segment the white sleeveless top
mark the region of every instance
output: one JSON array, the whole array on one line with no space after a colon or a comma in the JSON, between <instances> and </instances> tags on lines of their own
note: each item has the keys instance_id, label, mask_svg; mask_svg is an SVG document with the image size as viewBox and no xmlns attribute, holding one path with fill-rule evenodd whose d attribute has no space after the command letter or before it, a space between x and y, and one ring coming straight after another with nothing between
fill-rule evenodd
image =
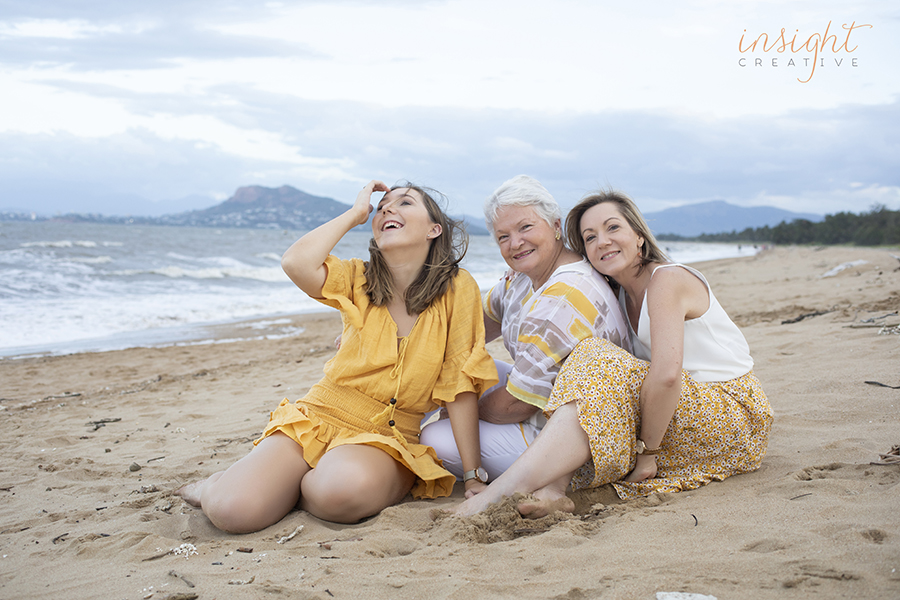
<instances>
[{"instance_id":1,"label":"white sleeveless top","mask_svg":"<svg viewBox=\"0 0 900 600\"><path fill-rule=\"evenodd\" d=\"M673 267L684 268L702 281L709 292L709 309L698 318L685 320L683 367L696 381L703 382L727 381L744 375L752 369L753 361L749 353L749 346L739 329L728 316L713 294L704 276L697 270L682 264L673 263L658 266L654 269ZM648 362L651 357L650 321L645 290L636 334L632 328L630 320L626 318L635 356ZM619 301L625 311L625 291L620 288Z\"/></svg>"}]
</instances>

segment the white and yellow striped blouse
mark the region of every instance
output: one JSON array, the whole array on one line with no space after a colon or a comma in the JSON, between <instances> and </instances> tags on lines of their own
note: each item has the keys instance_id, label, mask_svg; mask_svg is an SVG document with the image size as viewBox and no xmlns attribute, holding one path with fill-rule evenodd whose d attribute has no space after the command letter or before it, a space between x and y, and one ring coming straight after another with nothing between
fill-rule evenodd
<instances>
[{"instance_id":1,"label":"white and yellow striped blouse","mask_svg":"<svg viewBox=\"0 0 900 600\"><path fill-rule=\"evenodd\" d=\"M507 384L507 390L519 400L543 408L546 404L561 365L579 342L587 337L603 337L629 351L631 347L625 317L615 296L603 276L596 272L587 260L559 266L541 288L533 291L531 279L519 272L503 279L483 296L483 305L486 315L500 324L505 346L513 359L514 365Z\"/></svg>"}]
</instances>

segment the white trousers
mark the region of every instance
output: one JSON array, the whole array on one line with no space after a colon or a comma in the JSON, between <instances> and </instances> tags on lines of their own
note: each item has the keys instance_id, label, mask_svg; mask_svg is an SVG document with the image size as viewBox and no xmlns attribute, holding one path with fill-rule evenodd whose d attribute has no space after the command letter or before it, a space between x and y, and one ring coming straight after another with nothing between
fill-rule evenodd
<instances>
[{"instance_id":1,"label":"white trousers","mask_svg":"<svg viewBox=\"0 0 900 600\"><path fill-rule=\"evenodd\" d=\"M482 462L481 466L487 471L490 480L497 478L521 455L539 433L541 429L529 423L497 424L479 420L479 427ZM434 448L438 457L442 460L444 468L454 474L458 480L462 480L463 472L460 455L452 431L450 420L445 418L431 423L424 427L420 434L420 443ZM499 386L505 386L512 365L495 359L500 383L484 392L485 396ZM423 422L427 422L435 413L427 414Z\"/></svg>"}]
</instances>

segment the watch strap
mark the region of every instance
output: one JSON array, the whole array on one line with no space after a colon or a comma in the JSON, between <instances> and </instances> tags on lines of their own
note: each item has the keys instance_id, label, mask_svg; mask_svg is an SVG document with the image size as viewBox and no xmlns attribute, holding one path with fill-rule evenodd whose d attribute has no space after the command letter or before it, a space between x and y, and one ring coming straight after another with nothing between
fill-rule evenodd
<instances>
[{"instance_id":1,"label":"watch strap","mask_svg":"<svg viewBox=\"0 0 900 600\"><path fill-rule=\"evenodd\" d=\"M642 440L638 439L637 442L637 453L645 455L656 455L660 453L661 447L658 447L654 449L648 448Z\"/></svg>"}]
</instances>

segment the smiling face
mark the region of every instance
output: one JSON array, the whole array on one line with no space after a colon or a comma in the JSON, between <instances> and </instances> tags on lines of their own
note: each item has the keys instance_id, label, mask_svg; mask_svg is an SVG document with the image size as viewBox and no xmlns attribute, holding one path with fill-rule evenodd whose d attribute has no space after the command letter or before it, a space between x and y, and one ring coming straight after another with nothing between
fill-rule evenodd
<instances>
[{"instance_id":1,"label":"smiling face","mask_svg":"<svg viewBox=\"0 0 900 600\"><path fill-rule=\"evenodd\" d=\"M613 202L604 202L587 209L581 217L579 226L582 239L584 243L586 256L594 268L602 274L621 282L621 276L635 272L641 266L641 249L645 240L632 228Z\"/></svg>"},{"instance_id":2,"label":"smiling face","mask_svg":"<svg viewBox=\"0 0 900 600\"><path fill-rule=\"evenodd\" d=\"M379 249L383 251L396 247L421 244L427 247L431 240L441 234L441 227L432 221L422 196L418 191L408 188L397 188L385 194L378 204L372 223L373 236Z\"/></svg>"},{"instance_id":3,"label":"smiling face","mask_svg":"<svg viewBox=\"0 0 900 600\"><path fill-rule=\"evenodd\" d=\"M504 259L511 268L528 276L534 282L544 276L548 271L552 272L552 268L562 242L556 239L556 235L559 230L559 222L552 226L540 216L532 207L511 205L500 208L493 223L494 235Z\"/></svg>"}]
</instances>

